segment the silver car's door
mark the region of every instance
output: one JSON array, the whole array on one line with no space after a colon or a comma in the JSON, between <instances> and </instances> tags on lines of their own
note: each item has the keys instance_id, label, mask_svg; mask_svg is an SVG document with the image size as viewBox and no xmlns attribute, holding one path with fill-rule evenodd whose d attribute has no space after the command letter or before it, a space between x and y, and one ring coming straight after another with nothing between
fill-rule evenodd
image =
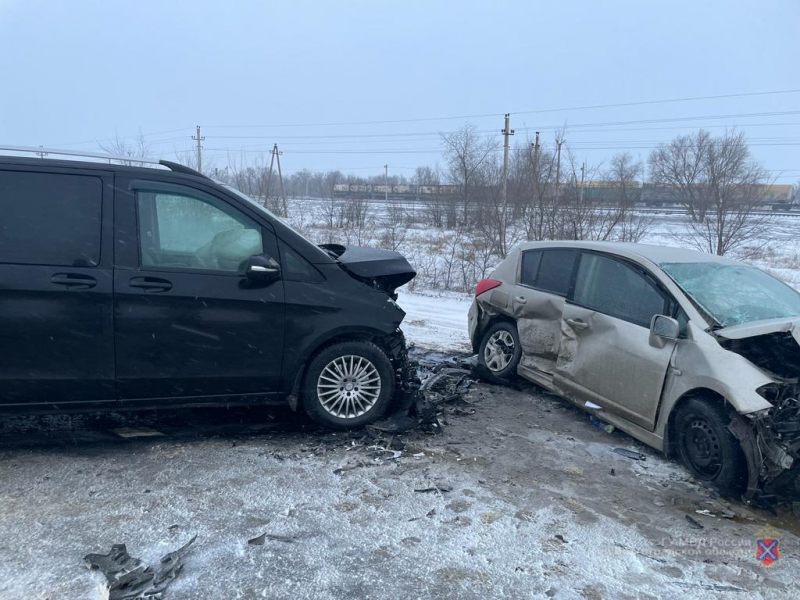
<instances>
[{"instance_id":1,"label":"silver car's door","mask_svg":"<svg viewBox=\"0 0 800 600\"><path fill-rule=\"evenodd\" d=\"M562 248L524 251L520 263L520 271L512 298L512 308L516 321L523 353L518 369L520 373L541 383L548 384L556 365L561 339L562 312L578 254L577 250Z\"/></svg>"},{"instance_id":2,"label":"silver car's door","mask_svg":"<svg viewBox=\"0 0 800 600\"><path fill-rule=\"evenodd\" d=\"M643 269L620 258L593 252L582 252L574 282L574 287L563 309L562 335L554 382L555 387L567 396L575 399L592 402L646 429L653 430L663 385L675 344L675 340L667 340L658 347L650 344L650 325L653 315L671 313L672 301Z\"/></svg>"}]
</instances>

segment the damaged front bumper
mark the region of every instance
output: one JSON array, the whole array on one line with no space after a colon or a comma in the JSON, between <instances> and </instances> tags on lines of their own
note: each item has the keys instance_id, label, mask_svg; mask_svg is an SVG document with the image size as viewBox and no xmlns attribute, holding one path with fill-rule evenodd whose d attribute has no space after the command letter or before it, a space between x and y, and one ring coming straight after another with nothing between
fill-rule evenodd
<instances>
[{"instance_id":1,"label":"damaged front bumper","mask_svg":"<svg viewBox=\"0 0 800 600\"><path fill-rule=\"evenodd\" d=\"M733 419L728 428L739 441L744 452L748 468L748 484L747 497L751 498L760 493L773 494L787 490L798 492L800 485L800 384L772 384L763 394L773 404L772 408L745 415L746 419Z\"/></svg>"}]
</instances>

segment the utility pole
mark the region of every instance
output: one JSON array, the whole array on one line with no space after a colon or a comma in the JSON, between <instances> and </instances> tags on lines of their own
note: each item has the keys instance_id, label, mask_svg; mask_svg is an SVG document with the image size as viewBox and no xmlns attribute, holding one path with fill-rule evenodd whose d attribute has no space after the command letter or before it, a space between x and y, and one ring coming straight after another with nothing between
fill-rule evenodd
<instances>
[{"instance_id":1,"label":"utility pole","mask_svg":"<svg viewBox=\"0 0 800 600\"><path fill-rule=\"evenodd\" d=\"M502 188L503 210L503 220L500 235L502 257L504 258L506 253L505 240L507 224L507 186L508 166L509 136L514 135L514 130L510 129L510 113L504 114L504 128L500 131L504 137L503 150L503 183Z\"/></svg>"},{"instance_id":2,"label":"utility pole","mask_svg":"<svg viewBox=\"0 0 800 600\"><path fill-rule=\"evenodd\" d=\"M275 144L273 148L270 152L271 157L269 169L267 175L266 183L264 192L265 196L262 204L266 207L268 202L270 191L271 176L273 171L273 168L277 151L277 144Z\"/></svg>"},{"instance_id":3,"label":"utility pole","mask_svg":"<svg viewBox=\"0 0 800 600\"><path fill-rule=\"evenodd\" d=\"M557 149L556 174L556 195L557 201L560 197L560 166L561 146L563 142L563 139L556 139Z\"/></svg>"},{"instance_id":4,"label":"utility pole","mask_svg":"<svg viewBox=\"0 0 800 600\"><path fill-rule=\"evenodd\" d=\"M201 128L198 124L196 127L196 135L191 138L196 141L197 166L197 170L202 173L202 145L201 143L205 138L201 136Z\"/></svg>"},{"instance_id":5,"label":"utility pole","mask_svg":"<svg viewBox=\"0 0 800 600\"><path fill-rule=\"evenodd\" d=\"M280 156L282 152L278 150L278 146L275 142L272 152L277 164L281 197L282 202L283 214L284 217L288 217L288 205L284 190L280 160Z\"/></svg>"},{"instance_id":6,"label":"utility pole","mask_svg":"<svg viewBox=\"0 0 800 600\"><path fill-rule=\"evenodd\" d=\"M388 209L388 163L384 165L385 173L385 203Z\"/></svg>"},{"instance_id":7,"label":"utility pole","mask_svg":"<svg viewBox=\"0 0 800 600\"><path fill-rule=\"evenodd\" d=\"M535 131L535 142L531 145L533 145L533 162L534 184L534 196L538 195L538 165L539 143L539 131Z\"/></svg>"},{"instance_id":8,"label":"utility pole","mask_svg":"<svg viewBox=\"0 0 800 600\"><path fill-rule=\"evenodd\" d=\"M581 179L580 200L581 204L583 203L584 193L585 170L585 162L582 162L581 169Z\"/></svg>"}]
</instances>

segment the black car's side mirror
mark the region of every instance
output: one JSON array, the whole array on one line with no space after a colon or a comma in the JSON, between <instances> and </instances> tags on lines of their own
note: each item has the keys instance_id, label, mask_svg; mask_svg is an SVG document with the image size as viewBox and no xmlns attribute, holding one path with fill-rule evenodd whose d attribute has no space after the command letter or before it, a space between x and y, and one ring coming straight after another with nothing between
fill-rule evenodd
<instances>
[{"instance_id":1,"label":"black car's side mirror","mask_svg":"<svg viewBox=\"0 0 800 600\"><path fill-rule=\"evenodd\" d=\"M247 260L245 268L245 275L249 280L264 283L272 282L280 279L281 275L281 269L279 263L273 258L266 254L254 254Z\"/></svg>"},{"instance_id":2,"label":"black car's side mirror","mask_svg":"<svg viewBox=\"0 0 800 600\"><path fill-rule=\"evenodd\" d=\"M650 345L657 348L663 348L668 340L675 340L679 337L680 325L676 319L663 315L656 315L652 318L650 330Z\"/></svg>"}]
</instances>

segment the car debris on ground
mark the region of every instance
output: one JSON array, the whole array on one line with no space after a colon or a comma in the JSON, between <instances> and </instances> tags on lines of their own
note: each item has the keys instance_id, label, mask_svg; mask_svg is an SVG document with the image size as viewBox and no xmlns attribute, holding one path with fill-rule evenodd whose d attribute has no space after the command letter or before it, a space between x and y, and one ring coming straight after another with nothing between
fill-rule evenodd
<instances>
[{"instance_id":1,"label":"car debris on ground","mask_svg":"<svg viewBox=\"0 0 800 600\"><path fill-rule=\"evenodd\" d=\"M630 459L638 461L645 461L647 456L642 453L622 448L617 447L612 450L615 453Z\"/></svg>"},{"instance_id":2,"label":"car debris on ground","mask_svg":"<svg viewBox=\"0 0 800 600\"><path fill-rule=\"evenodd\" d=\"M451 405L453 412L460 414L471 414L475 412L470 403L463 398L472 384L480 378L474 358L450 357L448 361L442 362L440 357L431 357L424 355L417 361L405 355L398 379L400 383L394 413L368 426L366 431L375 438L384 432L396 434L418 429L431 433L440 433L443 425L441 418L445 405Z\"/></svg>"},{"instance_id":3,"label":"car debris on ground","mask_svg":"<svg viewBox=\"0 0 800 600\"><path fill-rule=\"evenodd\" d=\"M161 600L164 592L169 585L176 578L183 566L182 559L198 536L194 536L185 545L161 558L158 570L131 556L128 552L125 544L114 544L108 554L87 554L83 560L89 569L100 569L107 579L109 600Z\"/></svg>"}]
</instances>

